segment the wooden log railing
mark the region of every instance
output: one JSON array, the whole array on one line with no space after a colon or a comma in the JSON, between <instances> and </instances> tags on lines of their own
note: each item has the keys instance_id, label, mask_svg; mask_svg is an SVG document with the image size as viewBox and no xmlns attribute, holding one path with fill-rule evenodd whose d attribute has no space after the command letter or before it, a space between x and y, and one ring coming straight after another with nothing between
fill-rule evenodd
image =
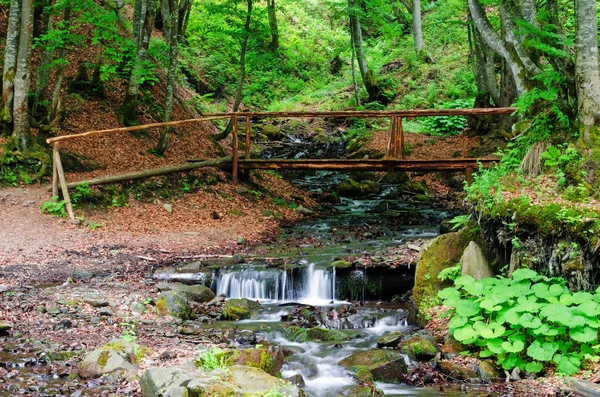
<instances>
[{"instance_id":1,"label":"wooden log railing","mask_svg":"<svg viewBox=\"0 0 600 397\"><path fill-rule=\"evenodd\" d=\"M470 159L432 160L404 160L405 154L403 123L404 118L443 116L451 116L504 115L513 113L516 108L475 108L473 109L437 109L374 111L326 111L304 112L230 112L205 114L203 118L182 120L93 131L77 134L54 137L46 140L53 148L53 174L52 193L53 197L58 196L60 186L69 217L73 220L74 214L68 190L86 183L91 185L137 179L177 172L186 171L202 167L223 167L231 164L232 182L237 183L239 169L320 169L343 170L357 169L388 170L419 170L464 171L467 181L471 181L474 170L478 164L488 165L496 159ZM232 154L231 158L208 159L190 164L178 165L132 173L77 182L67 183L59 152L59 143L67 140L154 128L185 125L225 119L230 119L232 126ZM326 160L250 160L251 140L251 118L314 118L316 117L329 118L335 117L376 118L390 118L390 131L385 156L382 160L355 161L330 159ZM239 120L240 116L244 118L245 134L244 159L239 159Z\"/></svg>"}]
</instances>

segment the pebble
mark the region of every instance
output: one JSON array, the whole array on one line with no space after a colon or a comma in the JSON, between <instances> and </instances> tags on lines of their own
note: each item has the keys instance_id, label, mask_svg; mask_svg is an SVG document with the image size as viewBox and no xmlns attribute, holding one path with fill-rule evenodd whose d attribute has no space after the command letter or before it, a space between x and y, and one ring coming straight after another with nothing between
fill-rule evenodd
<instances>
[{"instance_id":1,"label":"pebble","mask_svg":"<svg viewBox=\"0 0 600 397\"><path fill-rule=\"evenodd\" d=\"M109 309L101 309L99 312L100 315L103 316L112 316L115 314Z\"/></svg>"}]
</instances>

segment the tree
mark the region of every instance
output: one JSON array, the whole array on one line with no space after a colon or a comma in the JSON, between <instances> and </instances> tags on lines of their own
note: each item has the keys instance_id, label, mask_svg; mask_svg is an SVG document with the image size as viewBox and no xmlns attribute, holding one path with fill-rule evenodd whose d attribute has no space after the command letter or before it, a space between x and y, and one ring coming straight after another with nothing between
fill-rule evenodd
<instances>
[{"instance_id":1,"label":"tree","mask_svg":"<svg viewBox=\"0 0 600 397\"><path fill-rule=\"evenodd\" d=\"M125 125L129 126L137 124L137 102L141 78L144 73L148 56L148 50L151 34L154 27L154 19L156 14L157 4L155 0L136 0L134 7L132 38L136 49L134 62L127 87L124 101L117 113L120 122Z\"/></svg>"},{"instance_id":2,"label":"tree","mask_svg":"<svg viewBox=\"0 0 600 397\"><path fill-rule=\"evenodd\" d=\"M268 16L271 33L271 39L270 48L273 50L277 50L279 47L279 37L277 21L276 16L276 11L275 0L267 0Z\"/></svg>"},{"instance_id":3,"label":"tree","mask_svg":"<svg viewBox=\"0 0 600 397\"><path fill-rule=\"evenodd\" d=\"M21 17L19 40L19 46L16 61L16 70L14 87L13 122L13 136L18 142L20 147L23 149L27 148L30 138L30 126L29 115L28 96L31 79L31 65L32 47L31 49L34 21L34 0L22 0Z\"/></svg>"},{"instance_id":4,"label":"tree","mask_svg":"<svg viewBox=\"0 0 600 397\"><path fill-rule=\"evenodd\" d=\"M17 54L18 48L21 5L21 0L11 0L9 14L7 36L5 47L2 81L2 101L0 111L0 123L4 126L3 130L8 130L7 126L11 124L13 119L12 107L14 98L14 89L17 61Z\"/></svg>"},{"instance_id":5,"label":"tree","mask_svg":"<svg viewBox=\"0 0 600 397\"><path fill-rule=\"evenodd\" d=\"M595 126L600 125L600 76L598 62L598 36L597 5L596 0L575 0L575 71L576 85L578 100L578 114L583 132L583 139L586 144L590 144L590 130Z\"/></svg>"},{"instance_id":6,"label":"tree","mask_svg":"<svg viewBox=\"0 0 600 397\"><path fill-rule=\"evenodd\" d=\"M413 22L413 34L415 49L417 55L422 55L424 45L422 29L421 10L421 4L420 0L413 0L412 6Z\"/></svg>"},{"instance_id":7,"label":"tree","mask_svg":"<svg viewBox=\"0 0 600 397\"><path fill-rule=\"evenodd\" d=\"M233 107L233 112L238 112L242 99L242 93L246 75L246 57L248 42L250 35L250 29L253 5L252 0L247 0L247 9L244 26L243 36L239 61L240 69ZM214 140L217 141L224 139L232 132L232 122L230 121L224 131L213 136Z\"/></svg>"}]
</instances>

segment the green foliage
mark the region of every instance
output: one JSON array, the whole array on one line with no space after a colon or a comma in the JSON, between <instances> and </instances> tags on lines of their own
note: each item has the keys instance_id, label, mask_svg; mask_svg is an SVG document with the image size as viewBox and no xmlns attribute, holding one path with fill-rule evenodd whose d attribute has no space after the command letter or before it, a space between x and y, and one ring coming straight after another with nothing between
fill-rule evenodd
<instances>
[{"instance_id":1,"label":"green foliage","mask_svg":"<svg viewBox=\"0 0 600 397\"><path fill-rule=\"evenodd\" d=\"M205 370L226 369L232 365L229 361L230 356L227 356L225 351L219 348L210 348L202 353L196 358L195 363L198 368Z\"/></svg>"},{"instance_id":2,"label":"green foliage","mask_svg":"<svg viewBox=\"0 0 600 397\"><path fill-rule=\"evenodd\" d=\"M456 230L460 229L466 225L469 221L471 219L471 215L460 215L456 216L448 222L453 225L453 226L452 230Z\"/></svg>"},{"instance_id":3,"label":"green foliage","mask_svg":"<svg viewBox=\"0 0 600 397\"><path fill-rule=\"evenodd\" d=\"M50 201L44 202L40 207L41 213L47 213L59 217L67 217L66 206L66 200L58 201L58 196L53 196Z\"/></svg>"},{"instance_id":4,"label":"green foliage","mask_svg":"<svg viewBox=\"0 0 600 397\"><path fill-rule=\"evenodd\" d=\"M93 196L93 191L92 191L87 183L85 183L75 188L75 192L71 195L71 201L74 205L79 204L82 200L85 201L89 201Z\"/></svg>"},{"instance_id":5,"label":"green foliage","mask_svg":"<svg viewBox=\"0 0 600 397\"><path fill-rule=\"evenodd\" d=\"M457 279L457 278L461 276L461 266L459 262L455 265L444 269L438 274L438 278L443 281L448 280L453 281Z\"/></svg>"},{"instance_id":6,"label":"green foliage","mask_svg":"<svg viewBox=\"0 0 600 397\"><path fill-rule=\"evenodd\" d=\"M16 140L11 138L6 141L0 150L0 186L17 186L21 183L26 184L30 184L34 182L41 182L44 177L51 171L51 165L52 159L47 149L35 144L28 150L21 150L18 145Z\"/></svg>"},{"instance_id":7,"label":"green foliage","mask_svg":"<svg viewBox=\"0 0 600 397\"><path fill-rule=\"evenodd\" d=\"M440 116L436 117L427 117L424 121L428 132L432 135L455 135L463 131L466 125L466 118L463 116ZM472 108L472 100L457 99L455 100L443 103L434 107L441 109L449 109Z\"/></svg>"},{"instance_id":8,"label":"green foliage","mask_svg":"<svg viewBox=\"0 0 600 397\"><path fill-rule=\"evenodd\" d=\"M478 347L480 357L494 357L506 371L517 367L523 371L535 373L541 372L544 366L555 365L558 372L568 375L576 374L586 362L597 362L600 358L600 346L597 342L600 325L600 288L594 292L570 292L565 285L565 280L543 276L530 269L519 269L514 272L511 279L502 277L475 280L470 276L463 276L455 279L455 286L438 292L444 305L454 308L454 313L449 323L449 333L460 342Z\"/></svg>"}]
</instances>

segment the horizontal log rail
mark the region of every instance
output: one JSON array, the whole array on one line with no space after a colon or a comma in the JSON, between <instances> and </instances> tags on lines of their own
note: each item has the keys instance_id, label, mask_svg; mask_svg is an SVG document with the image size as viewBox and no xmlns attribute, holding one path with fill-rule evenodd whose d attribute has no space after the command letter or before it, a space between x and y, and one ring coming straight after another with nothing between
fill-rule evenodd
<instances>
[{"instance_id":1,"label":"horizontal log rail","mask_svg":"<svg viewBox=\"0 0 600 397\"><path fill-rule=\"evenodd\" d=\"M69 217L74 221L74 215L68 189L86 184L93 185L112 183L192 170L203 167L231 168L233 183L237 183L238 169L307 170L359 170L425 172L433 171L442 172L465 172L467 182L471 181L474 170L481 166L487 167L498 158L482 158L427 160L404 160L404 132L402 122L403 118L446 116L467 116L508 115L515 112L516 108L506 108L430 109L373 111L317 111L295 112L230 112L205 114L200 118L148 124L136 126L91 131L83 133L49 138L45 141L53 147L53 176L52 191L53 197L57 197L60 189L64 198ZM59 143L68 140L155 128L193 124L230 119L232 126L232 156L224 158L206 159L201 162L194 162L155 169L82 181L67 183L60 158ZM390 118L390 136L384 158L380 160L370 159L308 159L290 160L284 159L256 160L250 159L251 135L251 118L303 118L305 117L322 117ZM240 157L239 138L239 118L245 123L245 146Z\"/></svg>"},{"instance_id":2,"label":"horizontal log rail","mask_svg":"<svg viewBox=\"0 0 600 397\"><path fill-rule=\"evenodd\" d=\"M517 109L512 107L506 107L502 108L481 108L459 109L429 109L378 111L322 111L290 112L236 112L208 113L204 115L208 117L231 116L258 118L291 118L314 117L360 117L387 118L393 116L406 118L440 116L458 116L481 115L505 115L514 113Z\"/></svg>"}]
</instances>

